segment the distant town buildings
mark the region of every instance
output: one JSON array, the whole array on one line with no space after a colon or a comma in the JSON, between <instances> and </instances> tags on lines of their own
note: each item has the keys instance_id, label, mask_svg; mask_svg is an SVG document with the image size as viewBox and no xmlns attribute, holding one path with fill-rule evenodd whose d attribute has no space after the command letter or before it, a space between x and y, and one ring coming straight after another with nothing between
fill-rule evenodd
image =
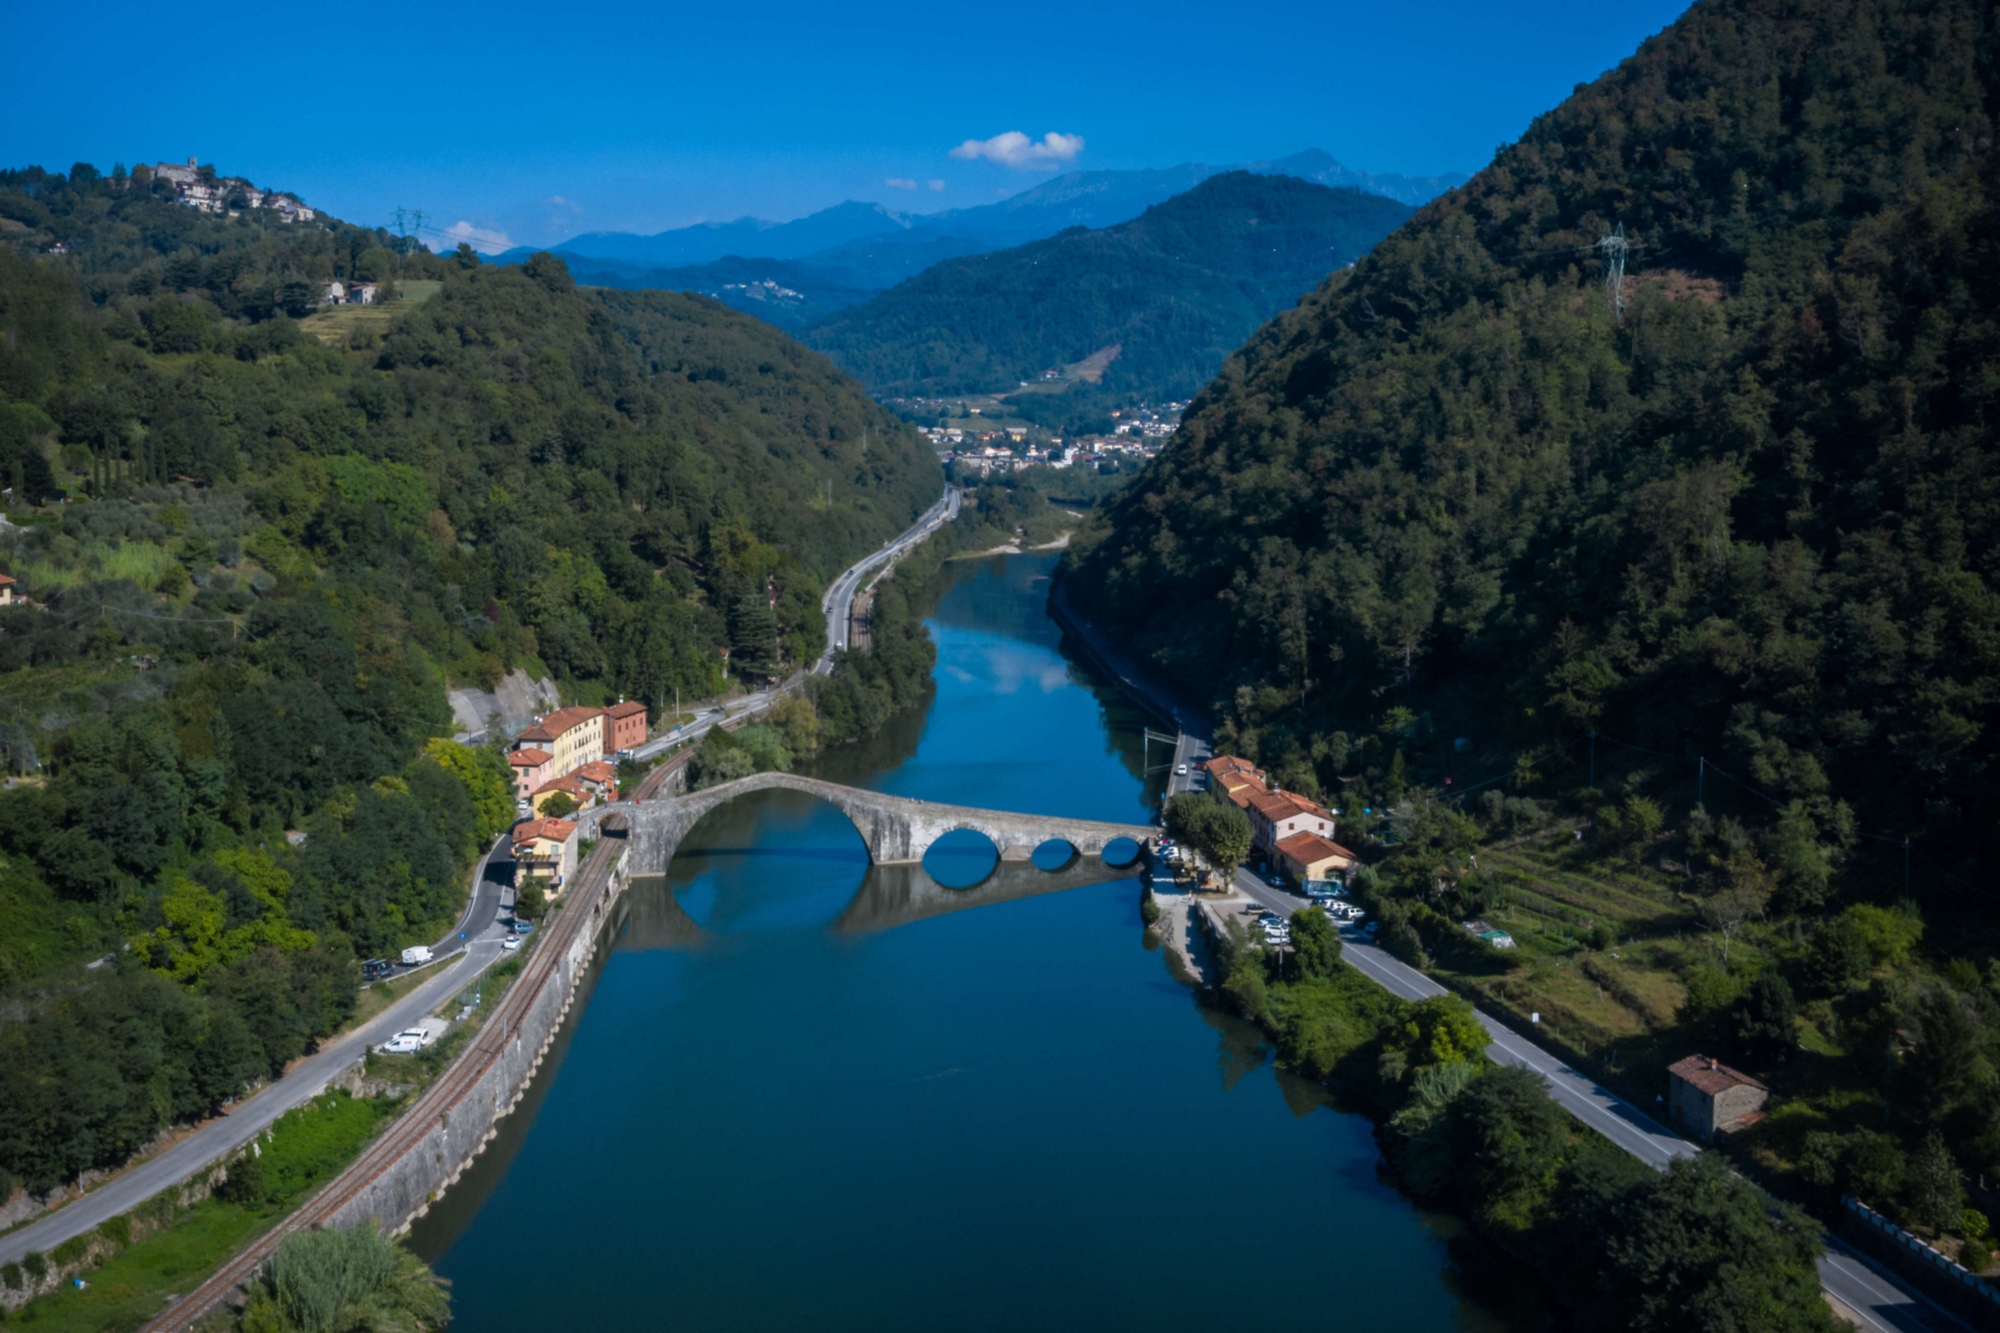
<instances>
[{"instance_id":1,"label":"distant town buildings","mask_svg":"<svg viewBox=\"0 0 2000 1333\"><path fill-rule=\"evenodd\" d=\"M165 181L174 186L179 203L210 214L234 216L245 209L265 208L275 211L283 223L308 222L316 219L316 212L290 195L261 191L244 178L212 177L206 180L196 158L190 157L185 164L160 162L151 169L152 179Z\"/></svg>"}]
</instances>

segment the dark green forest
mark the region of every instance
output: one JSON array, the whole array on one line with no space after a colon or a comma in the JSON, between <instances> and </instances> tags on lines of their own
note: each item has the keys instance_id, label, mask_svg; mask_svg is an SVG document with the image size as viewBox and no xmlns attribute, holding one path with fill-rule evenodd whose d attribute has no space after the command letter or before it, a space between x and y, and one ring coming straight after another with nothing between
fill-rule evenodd
<instances>
[{"instance_id":1,"label":"dark green forest","mask_svg":"<svg viewBox=\"0 0 2000 1333\"><path fill-rule=\"evenodd\" d=\"M1992 413L2000 353L2000 171L1993 140L2000 57L1993 7L1968 0L1704 0L1628 60L1539 119L1469 184L1429 204L1364 258L1260 330L1192 404L1171 446L1079 536L1062 574L1075 596L1216 719L1216 741L1346 810L1341 833L1370 857L1361 888L1389 948L1523 1022L1536 1010L1551 1042L1642 1103L1666 1090L1665 1064L1697 1050L1730 1057L1773 1085L1772 1114L1729 1148L1763 1182L1824 1209L1856 1192L1983 1268L1994 1199L1974 1183L2000 1173L2000 939L1990 799L2000 730L2000 466ZM1460 929L1483 916L1519 936L1505 954Z\"/></svg>"},{"instance_id":2,"label":"dark green forest","mask_svg":"<svg viewBox=\"0 0 2000 1333\"><path fill-rule=\"evenodd\" d=\"M1350 189L1335 190L1290 177L1234 172L1216 176L1124 223L1093 231L1079 227L1012 250L943 261L874 299L830 315L801 335L880 394L925 395L1010 391L1048 370L1076 363L1115 345L1121 349L1097 385L1077 384L1068 391L1074 415L1134 401L1167 401L1190 397L1256 326L1373 245L1410 214L1405 205Z\"/></svg>"},{"instance_id":3,"label":"dark green forest","mask_svg":"<svg viewBox=\"0 0 2000 1333\"><path fill-rule=\"evenodd\" d=\"M497 751L453 745L444 689L524 669L554 673L570 700L693 698L718 687L723 647L776 673L816 656L824 641L817 597L830 577L932 503L943 482L931 450L828 363L767 326L698 297L579 289L555 258L498 269L332 220L286 225L267 209L207 217L138 171L0 172L0 474L10 486L0 563L31 603L0 611L0 737L11 777L0 799L0 1165L0 1196L119 1162L170 1123L209 1112L340 1025L355 1005L358 958L436 937L462 908L470 864L512 817L510 781ZM383 307L319 312L322 282L376 280Z\"/></svg>"},{"instance_id":4,"label":"dark green forest","mask_svg":"<svg viewBox=\"0 0 2000 1333\"><path fill-rule=\"evenodd\" d=\"M1329 783L1353 767L1331 734L1364 731L1392 705L1444 712L1488 743L1566 742L1594 726L1674 754L1695 743L1789 799L1845 793L1876 825L1986 852L2000 672L1991 366L1996 349L1993 32L1984 6L1824 2L1806 6L1704 2L1615 71L1546 115L1470 184L1428 206L1359 264L1262 329L1198 398L1170 449L1079 543L1071 586L1169 672L1215 702L1267 758ZM1621 225L1631 246L1622 315L1613 309L1598 241Z\"/></svg>"}]
</instances>

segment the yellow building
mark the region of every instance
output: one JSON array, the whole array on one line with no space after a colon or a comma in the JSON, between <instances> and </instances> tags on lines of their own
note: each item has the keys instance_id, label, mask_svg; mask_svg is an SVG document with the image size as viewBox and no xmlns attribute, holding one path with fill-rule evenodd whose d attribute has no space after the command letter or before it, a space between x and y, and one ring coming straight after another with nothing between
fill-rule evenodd
<instances>
[{"instance_id":1,"label":"yellow building","mask_svg":"<svg viewBox=\"0 0 2000 1333\"><path fill-rule=\"evenodd\" d=\"M548 752L552 756L547 772L553 776L566 776L584 765L602 759L604 751L604 710L595 708L565 707L550 713L521 733L515 743L517 748L530 747Z\"/></svg>"}]
</instances>

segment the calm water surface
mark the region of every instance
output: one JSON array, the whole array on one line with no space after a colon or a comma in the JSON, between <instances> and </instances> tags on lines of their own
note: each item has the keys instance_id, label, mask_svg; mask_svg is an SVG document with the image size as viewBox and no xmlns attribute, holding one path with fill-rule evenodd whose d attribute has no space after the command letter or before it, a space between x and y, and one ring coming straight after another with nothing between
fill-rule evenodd
<instances>
[{"instance_id":1,"label":"calm water surface","mask_svg":"<svg viewBox=\"0 0 2000 1333\"><path fill-rule=\"evenodd\" d=\"M983 905L899 923L911 872L870 870L858 836L837 811L790 793L736 801L698 826L664 880L635 885L629 920L529 1098L485 1157L417 1228L414 1243L453 1282L457 1329L1202 1329L1241 1327L1431 1330L1501 1327L1456 1293L1444 1239L1377 1177L1369 1124L1273 1068L1254 1031L1202 1011L1141 941L1136 882L1127 879L990 903L1033 886L1012 866L967 899ZM1065 661L1042 605L1053 557L1015 557L963 568L931 622L939 648L936 699L872 744L831 755L820 775L928 800L1142 822L1160 782L1144 779L1140 717Z\"/></svg>"}]
</instances>

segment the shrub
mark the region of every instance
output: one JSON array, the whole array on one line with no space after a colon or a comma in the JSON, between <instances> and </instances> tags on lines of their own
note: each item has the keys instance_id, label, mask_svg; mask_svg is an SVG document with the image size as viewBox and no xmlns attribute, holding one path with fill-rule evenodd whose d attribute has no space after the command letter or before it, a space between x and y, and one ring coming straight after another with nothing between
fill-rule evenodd
<instances>
[{"instance_id":1,"label":"shrub","mask_svg":"<svg viewBox=\"0 0 2000 1333\"><path fill-rule=\"evenodd\" d=\"M269 1193L260 1157L255 1152L246 1152L230 1163L225 1180L216 1191L216 1196L225 1202L242 1207L249 1207L266 1201Z\"/></svg>"},{"instance_id":2,"label":"shrub","mask_svg":"<svg viewBox=\"0 0 2000 1333\"><path fill-rule=\"evenodd\" d=\"M39 1284L49 1273L49 1265L46 1256L38 1252L28 1252L21 1261L22 1266L31 1280Z\"/></svg>"},{"instance_id":3,"label":"shrub","mask_svg":"<svg viewBox=\"0 0 2000 1333\"><path fill-rule=\"evenodd\" d=\"M87 1255L89 1247L88 1235L77 1235L59 1243L49 1254L50 1263L59 1271L82 1261Z\"/></svg>"},{"instance_id":4,"label":"shrub","mask_svg":"<svg viewBox=\"0 0 2000 1333\"><path fill-rule=\"evenodd\" d=\"M0 1266L0 1283L4 1283L5 1287L10 1290L21 1290L25 1281L22 1264L10 1261Z\"/></svg>"},{"instance_id":5,"label":"shrub","mask_svg":"<svg viewBox=\"0 0 2000 1333\"><path fill-rule=\"evenodd\" d=\"M131 1219L129 1215L122 1214L111 1218L100 1224L97 1229L98 1234L120 1250L131 1244Z\"/></svg>"}]
</instances>

